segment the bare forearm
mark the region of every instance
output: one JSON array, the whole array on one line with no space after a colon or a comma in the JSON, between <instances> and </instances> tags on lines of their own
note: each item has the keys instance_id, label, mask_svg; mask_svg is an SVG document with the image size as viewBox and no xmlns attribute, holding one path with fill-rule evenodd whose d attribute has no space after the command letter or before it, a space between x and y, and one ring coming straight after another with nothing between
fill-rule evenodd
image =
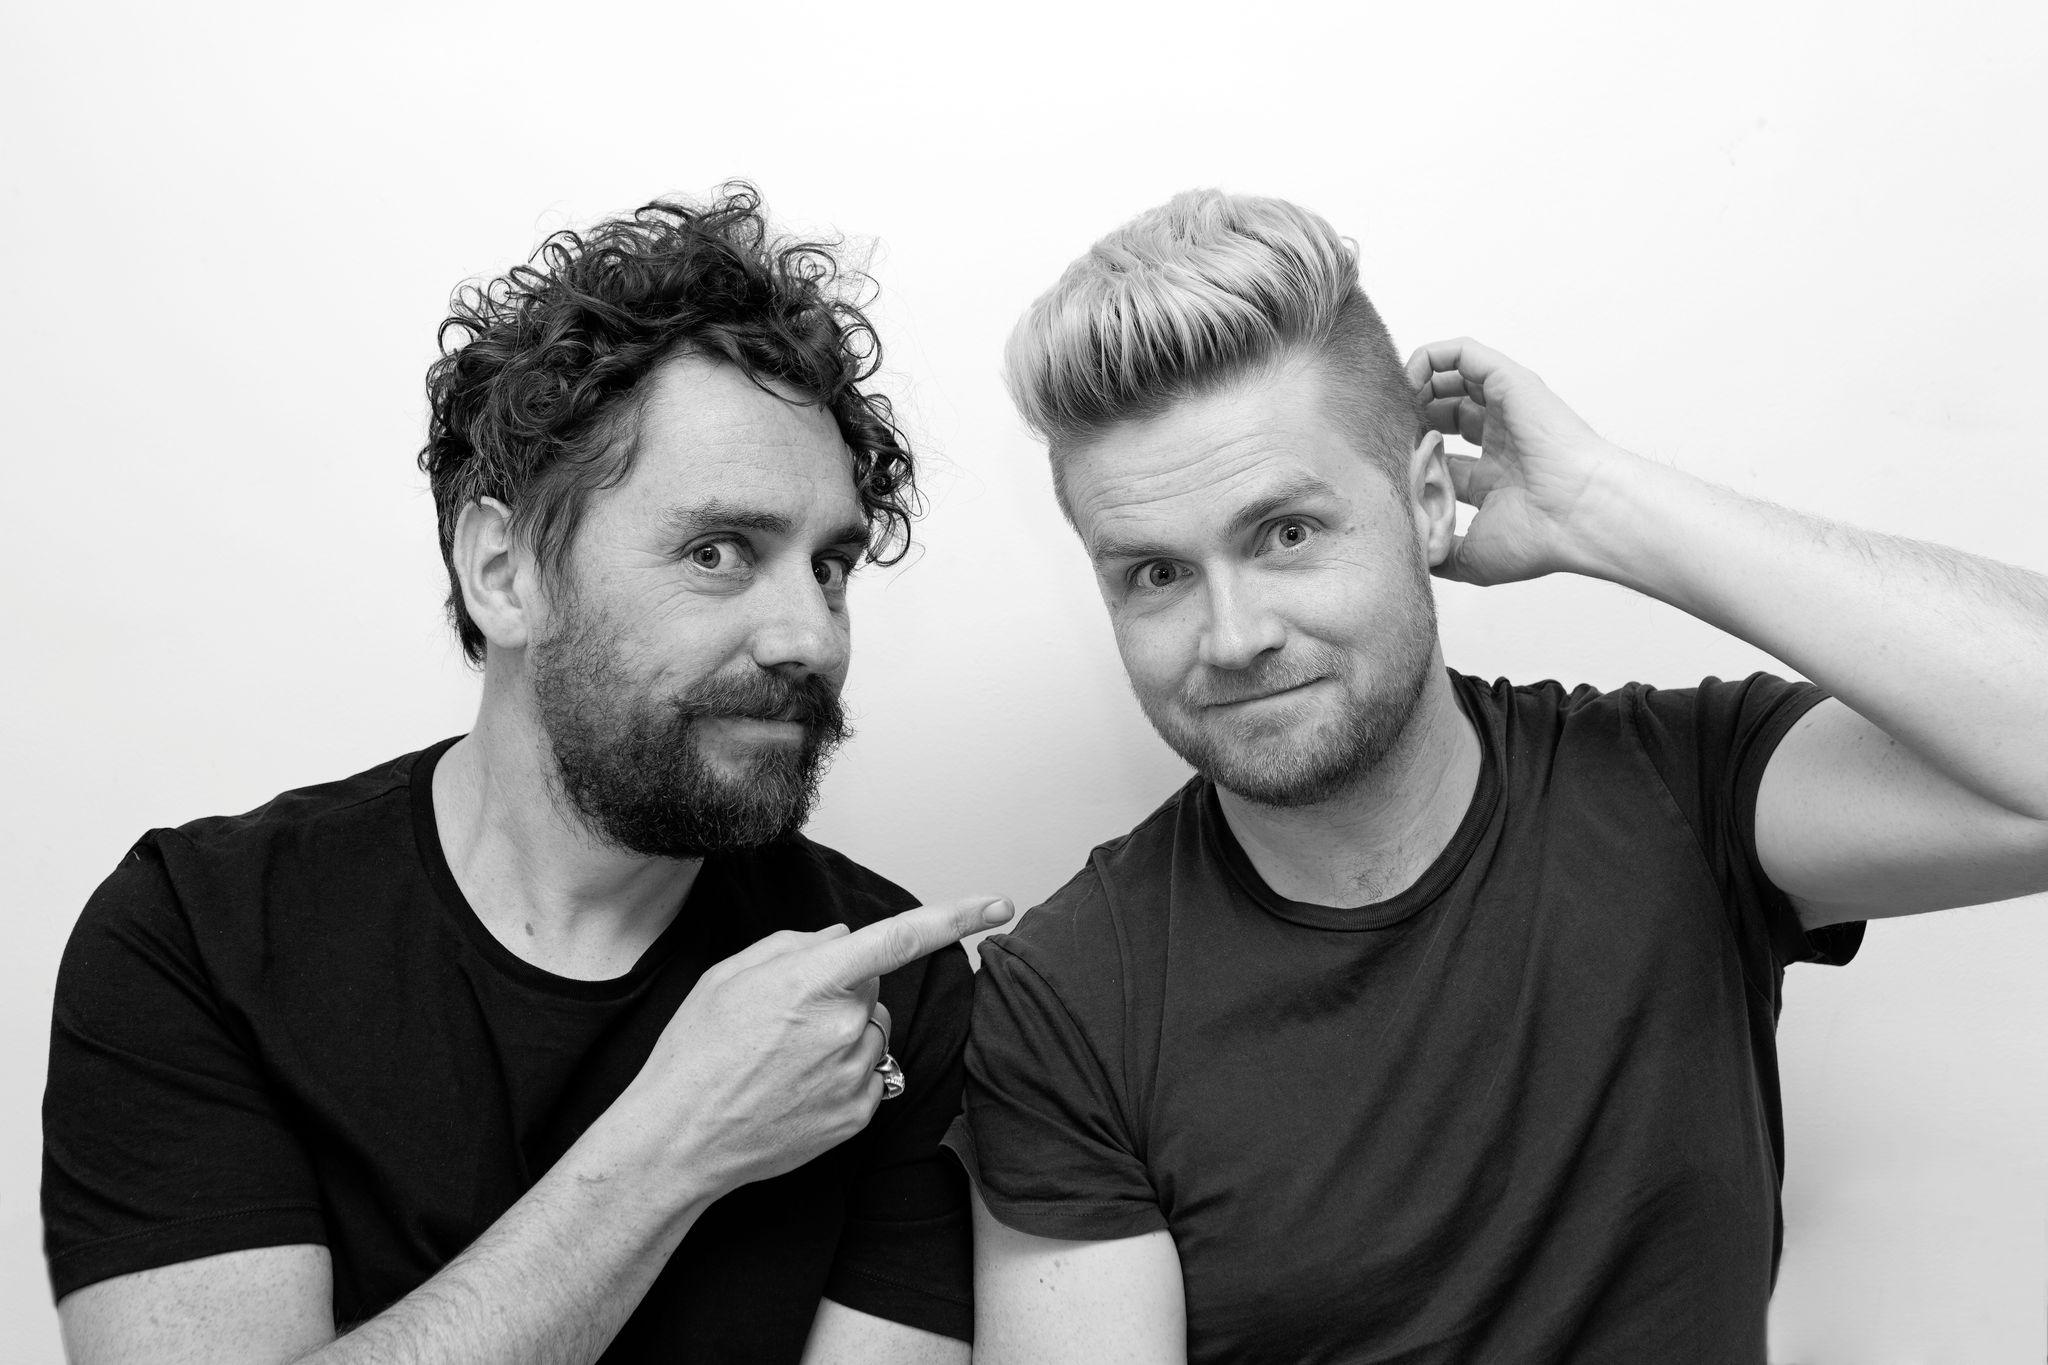
<instances>
[{"instance_id":1,"label":"bare forearm","mask_svg":"<svg viewBox=\"0 0 2048 1365\"><path fill-rule=\"evenodd\" d=\"M685 1188L662 1189L651 1168L612 1133L593 1129L533 1188L454 1261L390 1309L300 1360L301 1365L453 1365L458 1361L515 1365L586 1365L601 1355L712 1196L711 1191Z\"/></svg>"},{"instance_id":2,"label":"bare forearm","mask_svg":"<svg viewBox=\"0 0 2048 1365\"><path fill-rule=\"evenodd\" d=\"M1962 786L2014 813L2048 820L2048 707L2038 681L2048 666L2048 578L1956 551L1859 530L1762 503L1647 461L1632 459L1617 464L1587 522L1585 571L1656 597L1767 651L1839 696L1848 706Z\"/></svg>"}]
</instances>

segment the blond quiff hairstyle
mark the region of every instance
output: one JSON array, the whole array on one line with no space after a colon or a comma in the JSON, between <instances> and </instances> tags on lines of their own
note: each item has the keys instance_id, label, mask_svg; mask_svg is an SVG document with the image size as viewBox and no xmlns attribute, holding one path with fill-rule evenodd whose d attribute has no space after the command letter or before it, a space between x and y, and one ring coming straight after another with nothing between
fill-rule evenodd
<instances>
[{"instance_id":1,"label":"blond quiff hairstyle","mask_svg":"<svg viewBox=\"0 0 2048 1365\"><path fill-rule=\"evenodd\" d=\"M1365 454L1401 469L1420 431L1418 409L1388 332L1358 283L1356 249L1315 213L1280 199L1192 189L1136 217L1097 241L1025 312L1005 348L1005 380L1025 422L1047 443L1057 476L1063 455L1122 422L1156 416L1177 399L1208 391L1256 368L1300 354L1320 363L1339 418Z\"/></svg>"}]
</instances>

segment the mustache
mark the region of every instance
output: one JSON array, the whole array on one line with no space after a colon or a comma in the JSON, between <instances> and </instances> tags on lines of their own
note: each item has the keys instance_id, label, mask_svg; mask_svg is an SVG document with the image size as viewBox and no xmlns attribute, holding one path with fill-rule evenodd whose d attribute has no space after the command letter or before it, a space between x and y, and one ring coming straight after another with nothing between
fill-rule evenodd
<instances>
[{"instance_id":1,"label":"mustache","mask_svg":"<svg viewBox=\"0 0 2048 1365\"><path fill-rule=\"evenodd\" d=\"M707 679L672 702L680 718L721 717L796 722L822 737L838 740L848 732L845 714L836 687L822 675L810 674L798 680L767 671L749 676Z\"/></svg>"}]
</instances>

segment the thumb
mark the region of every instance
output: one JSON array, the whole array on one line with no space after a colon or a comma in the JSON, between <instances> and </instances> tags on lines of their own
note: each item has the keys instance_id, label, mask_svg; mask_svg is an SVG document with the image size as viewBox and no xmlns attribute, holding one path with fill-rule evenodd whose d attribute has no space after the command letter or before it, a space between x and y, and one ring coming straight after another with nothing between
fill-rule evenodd
<instances>
[{"instance_id":1,"label":"thumb","mask_svg":"<svg viewBox=\"0 0 2048 1365\"><path fill-rule=\"evenodd\" d=\"M1499 459L1447 454L1446 459L1458 500L1474 507L1479 507L1492 492L1513 482L1511 475Z\"/></svg>"},{"instance_id":2,"label":"thumb","mask_svg":"<svg viewBox=\"0 0 2048 1365\"><path fill-rule=\"evenodd\" d=\"M1466 535L1453 533L1449 538L1446 550L1441 559L1430 566L1432 576L1446 580L1484 586L1487 580L1475 574L1467 561Z\"/></svg>"}]
</instances>

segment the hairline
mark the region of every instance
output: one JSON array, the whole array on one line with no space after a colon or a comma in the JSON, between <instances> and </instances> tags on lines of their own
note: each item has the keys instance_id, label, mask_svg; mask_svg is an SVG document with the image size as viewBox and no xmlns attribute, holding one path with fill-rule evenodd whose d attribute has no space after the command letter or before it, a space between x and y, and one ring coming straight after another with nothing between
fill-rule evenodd
<instances>
[{"instance_id":1,"label":"hairline","mask_svg":"<svg viewBox=\"0 0 2048 1365\"><path fill-rule=\"evenodd\" d=\"M690 357L734 371L758 389L791 406L821 409L831 419L828 401L821 395L807 395L782 376L759 372L687 337L660 354L633 385L595 416L589 433L594 443L590 453L578 459L556 460L533 481L520 505L512 508L512 531L533 558L543 584L550 591L569 586L570 567L593 497L627 483L638 463L647 413L657 401L676 401L659 395L660 379L672 364ZM570 482L569 496L556 500L533 497L552 478L562 478ZM851 480L855 456L834 420L833 425ZM871 556L876 518L863 514L863 544ZM575 476L577 465L607 466L601 474L586 481ZM521 515L529 507L536 513L554 512L544 525L535 514ZM828 544L847 543L835 532Z\"/></svg>"},{"instance_id":2,"label":"hairline","mask_svg":"<svg viewBox=\"0 0 2048 1365\"><path fill-rule=\"evenodd\" d=\"M1387 476L1397 489L1405 482L1406 464L1415 447L1411 440L1395 451L1384 439L1384 433L1363 431L1367 423L1356 411L1368 398L1364 388L1348 399L1330 390L1342 379L1333 372L1343 361L1327 341L1291 340L1265 353L1249 357L1161 394L1143 396L1129 413L1112 422L1069 433L1047 433L1047 450L1056 501L1069 526L1080 533L1065 486L1065 466L1074 456L1086 453L1121 430L1160 419L1179 404L1274 380L1289 372L1307 370L1312 374L1325 415L1355 454Z\"/></svg>"}]
</instances>

